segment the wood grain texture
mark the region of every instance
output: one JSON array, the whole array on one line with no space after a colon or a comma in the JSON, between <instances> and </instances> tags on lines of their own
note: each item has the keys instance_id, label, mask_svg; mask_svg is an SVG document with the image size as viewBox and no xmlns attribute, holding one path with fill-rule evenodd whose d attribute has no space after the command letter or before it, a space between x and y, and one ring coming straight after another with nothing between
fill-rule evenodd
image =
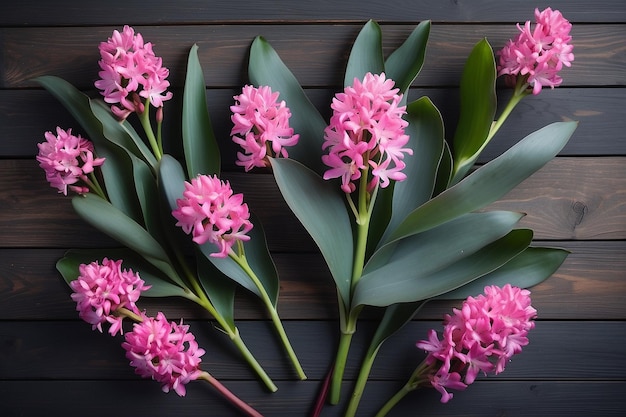
<instances>
[{"instance_id":1,"label":"wood grain texture","mask_svg":"<svg viewBox=\"0 0 626 417\"><path fill-rule=\"evenodd\" d=\"M239 87L246 82L247 54L252 40L259 35L263 36L271 43L303 87L342 86L344 64L352 44L362 25L301 25L295 30L289 25L148 26L135 28L146 38L152 40L155 53L163 57L163 65L171 70L169 79L173 87L182 87L187 54L194 42L199 48L198 53L208 87ZM37 86L31 79L43 75L55 75L69 80L81 89L93 88L93 83L97 78L99 55L97 45L108 38L116 27L92 27L46 28L0 28L0 47L4 52L0 74L0 88L23 88ZM576 65L563 71L563 86L626 86L626 74L622 70L626 62L625 49L626 25L576 25L571 31L575 41ZM427 50L427 62L413 86L457 86L468 54L477 42L486 37L496 50L517 34L515 25L437 25L432 27ZM384 51L386 55L401 44L415 27L416 23L409 25L385 25L383 29Z\"/></svg>"},{"instance_id":2,"label":"wood grain texture","mask_svg":"<svg viewBox=\"0 0 626 417\"><path fill-rule=\"evenodd\" d=\"M530 342L499 377L480 377L477 382L443 406L435 390L423 390L404 399L388 416L622 416L626 406L624 368L626 364L626 129L623 104L626 99L626 4L622 0L529 2L490 0L388 0L384 5L372 0L320 1L260 0L252 2L213 0L152 1L149 7L139 2L112 0L101 4L76 0L23 0L0 4L0 326L0 415L34 417L56 413L66 416L108 416L112 414L161 416L240 415L207 385L190 383L187 398L161 393L157 383L134 376L119 345L121 338L95 332L78 318L68 288L55 269L55 263L68 248L115 247L116 242L85 224L73 211L69 200L48 186L34 158L44 132L59 126L81 132L65 109L31 79L42 74L64 77L92 97L99 96L92 85L98 74L98 44L126 24L134 25L154 46L168 68L175 98L166 105L165 144L170 153L180 157L178 116L188 50L196 42L205 77L209 109L224 160L223 173L262 220L281 280L279 312L310 380L296 382L259 300L242 290L236 296L236 320L245 341L279 386L278 393L268 393L213 324L210 316L195 304L176 298L139 300L150 315L163 310L170 319L184 318L207 351L202 365L267 417L306 417L334 355L338 336L337 302L333 281L316 248L282 200L271 175L262 171L245 174L234 163L236 149L229 137L231 99L248 80L246 65L250 43L257 34L267 37L325 118L329 119L329 102L342 83L344 65L353 41L365 21L371 18L381 22L385 55L400 44L420 20L433 19L425 67L408 94L411 100L427 94L443 113L447 137L452 137L458 116L458 85L465 59L474 44L485 36L496 50L518 32L514 24L533 18L534 7L560 9L573 23L574 65L563 72L564 86L524 99L480 158L479 165L490 161L529 133L549 123L564 120L579 120L578 130L557 158L488 208L526 212L520 226L535 229L535 245L561 247L572 252L552 278L530 289L539 317ZM403 383L423 355L415 346L460 301L432 302L381 349L357 416L370 417ZM350 392L363 352L381 314L380 309L364 309L348 364L342 404ZM322 417L343 416L342 405L324 408ZM511 91L498 83L500 108Z\"/></svg>"},{"instance_id":3,"label":"wood grain texture","mask_svg":"<svg viewBox=\"0 0 626 417\"><path fill-rule=\"evenodd\" d=\"M218 23L237 22L242 20L260 22L329 22L344 21L361 22L371 19L383 21L411 21L427 19L446 22L519 22L530 18L532 7L544 8L548 5L555 9L566 10L568 18L573 22L623 22L626 18L626 8L621 0L603 0L590 2L578 0L555 0L531 6L524 2L505 2L494 0L476 2L471 0L442 1L434 0L421 0L417 2L408 2L401 0L388 0L383 8L379 2L371 0L350 0L338 2L331 0L321 0L314 2L295 2L288 0L258 0L250 5L241 2L222 0L184 0L173 3L166 0L151 1L150 7L122 0L110 0L106 4L88 3L78 0L60 0L51 4L30 0L23 0L15 3L4 3L0 8L0 25L24 26L87 25L119 24L119 17L110 10L123 10L129 25L160 24L166 21L171 24L200 23Z\"/></svg>"}]
</instances>

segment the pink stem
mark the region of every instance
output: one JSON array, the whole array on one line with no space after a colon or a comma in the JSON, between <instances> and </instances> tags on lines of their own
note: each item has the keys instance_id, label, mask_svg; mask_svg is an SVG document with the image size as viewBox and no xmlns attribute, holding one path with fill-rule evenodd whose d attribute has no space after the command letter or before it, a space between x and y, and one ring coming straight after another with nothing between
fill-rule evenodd
<instances>
[{"instance_id":1,"label":"pink stem","mask_svg":"<svg viewBox=\"0 0 626 417\"><path fill-rule=\"evenodd\" d=\"M202 372L198 379L203 379L210 383L213 387L219 391L223 396L247 415L251 417L263 417L263 415L249 405L234 394L216 379L207 372Z\"/></svg>"}]
</instances>

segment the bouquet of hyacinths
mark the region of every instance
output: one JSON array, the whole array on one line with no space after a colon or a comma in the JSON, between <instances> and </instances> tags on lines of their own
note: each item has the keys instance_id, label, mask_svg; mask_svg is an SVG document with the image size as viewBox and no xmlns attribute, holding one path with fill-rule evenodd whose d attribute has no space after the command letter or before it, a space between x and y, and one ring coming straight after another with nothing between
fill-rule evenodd
<instances>
[{"instance_id":1,"label":"bouquet of hyacinths","mask_svg":"<svg viewBox=\"0 0 626 417\"><path fill-rule=\"evenodd\" d=\"M556 10L535 11L536 23L519 26L520 34L499 53L499 62L486 38L476 44L465 63L460 85L460 115L453 137L446 141L442 116L427 96L406 104L408 91L423 65L430 26L428 21L420 23L401 46L385 59L382 52L382 29L372 20L363 27L353 45L345 70L344 91L333 98L330 123L325 121L271 45L260 36L250 46L249 79L260 90L271 88L291 111L290 128L299 135L298 143L289 148L289 156L262 154L262 166L270 166L285 201L319 247L336 284L340 321L340 337L329 386L329 403L338 404L345 365L359 316L364 306L384 307L384 313L365 356L346 415L354 416L377 352L385 341L411 319L426 301L436 299L461 299L480 292L485 286L511 284L525 289L546 279L559 267L568 254L565 250L531 246L533 231L515 227L524 214L505 211L484 211L485 207L499 199L557 155L576 129L576 122L556 122L533 132L501 155L470 173L479 155L523 97L560 84L559 71L573 61L569 22ZM497 118L496 80L502 74L514 87L513 95ZM415 385L424 386L425 374L419 371ZM320 413L324 391L312 415ZM248 141L237 140L246 149L252 149Z\"/></svg>"},{"instance_id":2,"label":"bouquet of hyacinths","mask_svg":"<svg viewBox=\"0 0 626 417\"><path fill-rule=\"evenodd\" d=\"M242 194L234 193L229 183L220 179L220 156L207 110L204 79L197 55L197 46L193 46L189 54L182 109L182 141L185 167L164 151L161 127L164 116L164 105L172 96L167 79L168 71L154 53L153 46L127 26L100 44L100 78L95 84L105 100L90 98L62 79L50 76L41 77L36 80L56 97L76 119L89 139L60 128L45 134L46 141L39 145L38 160L50 184L63 194L78 193L72 199L73 208L83 219L118 242L123 247L113 249L71 250L57 263L57 268L73 289L88 295L78 297L80 315L102 332L102 323L111 322L111 333L122 332L121 318L131 316L137 323L133 332L155 332L161 335L161 329L171 329L179 346L188 343L195 353L191 362L196 363L201 351L180 325L168 324L164 317L148 318L133 306L138 297L182 297L198 304L209 312L270 391L276 391L276 386L243 342L234 320L234 296L237 286L242 286L259 297L266 308L299 379L306 378L277 313L279 284L277 271L268 251L263 229L243 200ZM109 279L113 265L103 265L99 272L91 272L89 281L80 278L90 264L104 259L123 261L125 267L139 274L142 284ZM136 349L142 336L128 336L125 345L132 363L144 375L151 374L146 369L149 358L140 358L142 349ZM184 383L195 378L209 378L205 372L193 370L170 387L180 394L184 394ZM142 136L128 120L130 116L137 117L143 129ZM123 297L118 291L129 292ZM135 284L136 290L128 291Z\"/></svg>"}]
</instances>

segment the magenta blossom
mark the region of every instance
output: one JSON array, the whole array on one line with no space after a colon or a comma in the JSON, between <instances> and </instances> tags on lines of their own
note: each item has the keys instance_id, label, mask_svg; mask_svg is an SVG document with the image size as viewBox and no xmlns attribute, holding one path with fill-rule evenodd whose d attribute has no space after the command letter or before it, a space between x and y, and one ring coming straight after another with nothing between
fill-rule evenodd
<instances>
[{"instance_id":1,"label":"magenta blossom","mask_svg":"<svg viewBox=\"0 0 626 417\"><path fill-rule=\"evenodd\" d=\"M156 318L144 317L142 322L134 324L132 332L125 333L125 342L121 345L126 351L126 356L130 361L130 365L135 368L135 373L145 378L150 378L161 383L163 392L175 391L180 397L186 394L185 386L188 382L198 379L202 372L200 368L201 357L205 352L197 343L193 334L188 331L189 326L182 323L168 322L163 313L159 312Z\"/></svg>"},{"instance_id":2,"label":"magenta blossom","mask_svg":"<svg viewBox=\"0 0 626 417\"><path fill-rule=\"evenodd\" d=\"M462 390L472 383L480 372L497 374L503 371L506 364L514 354L520 353L528 343L527 333L535 326L536 311L531 305L530 292L508 284L503 287L491 286L485 287L484 294L477 297L468 297L461 309L453 309L453 316L445 315L443 338L440 341L435 330L430 330L428 340L419 341L416 346L427 351L428 355L425 360L426 372L415 375L417 385L432 386L442 394L441 402L445 403L454 396L447 389Z\"/></svg>"},{"instance_id":3,"label":"magenta blossom","mask_svg":"<svg viewBox=\"0 0 626 417\"><path fill-rule=\"evenodd\" d=\"M230 107L233 114L231 118L234 125L231 132L234 142L243 148L243 153L238 151L236 164L244 167L247 172L254 167L265 167L269 165L268 156L277 156L288 157L287 147L296 145L299 137L289 125L289 120L291 113L284 100L278 102L279 92L273 92L269 86L254 87L250 85L245 85L242 90L242 94L234 96L236 103Z\"/></svg>"},{"instance_id":4,"label":"magenta blossom","mask_svg":"<svg viewBox=\"0 0 626 417\"><path fill-rule=\"evenodd\" d=\"M38 144L39 152L36 158L40 166L45 172L47 180L51 186L58 189L59 193L66 195L69 189L80 194L84 194L89 192L87 175L93 172L95 167L103 165L105 158L94 158L94 148L92 143L78 135L73 135L70 128L66 131L57 126L56 135L51 132L45 132L46 141Z\"/></svg>"},{"instance_id":5,"label":"magenta blossom","mask_svg":"<svg viewBox=\"0 0 626 417\"><path fill-rule=\"evenodd\" d=\"M355 192L357 180L371 168L372 179L368 182L368 192L378 186L385 188L391 180L402 181L407 177L402 171L405 166L403 159L405 154L412 154L412 150L404 147L410 138L403 132L408 123L401 118L405 113L406 106L400 106L402 96L394 86L393 80L386 78L384 73L377 75L367 73L362 81L355 78L353 85L345 88L343 93L337 93L331 105L333 112L329 125L325 130L323 149L328 149L329 153L322 156L322 161L330 168L324 174L324 179L341 178L341 189L347 193Z\"/></svg>"},{"instance_id":6,"label":"magenta blossom","mask_svg":"<svg viewBox=\"0 0 626 417\"><path fill-rule=\"evenodd\" d=\"M123 270L121 266L122 260L115 261L104 258L101 264L97 262L79 265L79 277L69 284L74 292L70 296L77 304L76 310L81 318L92 325L92 329L97 329L102 332L102 323L110 322L109 334L114 335L118 332L123 333L121 325L125 314L119 314L118 310L123 308L135 314L140 314L136 304L142 292L150 288L140 279L139 275L130 270Z\"/></svg>"},{"instance_id":7,"label":"magenta blossom","mask_svg":"<svg viewBox=\"0 0 626 417\"><path fill-rule=\"evenodd\" d=\"M106 103L117 104L111 107L114 114L121 119L126 119L132 112L143 113L145 109L141 97L157 108L163 107L163 102L172 98L172 93L166 91L170 84L166 79L169 74L169 70L162 66L162 59L154 54L151 43L144 43L142 35L134 32L133 28L126 25L121 33L115 30L110 38L105 42L100 43L99 47L101 58L99 64L101 69L99 73L100 79L95 82L95 86L100 89Z\"/></svg>"},{"instance_id":8,"label":"magenta blossom","mask_svg":"<svg viewBox=\"0 0 626 417\"><path fill-rule=\"evenodd\" d=\"M570 32L572 26L570 22L564 18L559 11L548 8L542 11L535 9L535 24L533 28L530 21L526 21L523 27L518 24L520 32L516 38L508 42L502 50L498 52L499 59L497 69L499 75L506 75L514 84L518 77L525 77L525 82L532 87L533 94L539 94L542 88L548 86L553 88L562 84L562 79L558 74L564 65L569 67L574 59L573 46L569 43L571 39Z\"/></svg>"},{"instance_id":9,"label":"magenta blossom","mask_svg":"<svg viewBox=\"0 0 626 417\"><path fill-rule=\"evenodd\" d=\"M219 251L210 255L216 257L227 257L233 245L238 241L246 241L251 238L245 234L254 227L249 220L250 215L247 204L243 203L243 194L234 194L229 182L222 181L216 176L201 175L185 183L185 190L182 199L177 200L177 208L171 213L178 221L176 225L181 226L185 233L192 233L193 241L201 245L208 242L218 245Z\"/></svg>"}]
</instances>

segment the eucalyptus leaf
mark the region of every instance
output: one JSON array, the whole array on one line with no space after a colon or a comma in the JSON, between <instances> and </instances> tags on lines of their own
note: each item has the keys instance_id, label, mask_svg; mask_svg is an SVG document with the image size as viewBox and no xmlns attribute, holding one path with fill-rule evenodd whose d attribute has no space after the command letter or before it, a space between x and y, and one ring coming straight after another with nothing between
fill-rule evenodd
<instances>
[{"instance_id":1,"label":"eucalyptus leaf","mask_svg":"<svg viewBox=\"0 0 626 417\"><path fill-rule=\"evenodd\" d=\"M77 196L72 199L72 203L75 210L82 218L96 228L139 254L165 274L174 282L180 286L184 285L171 263L166 252L156 240L139 224L105 200L91 194L87 194L83 196Z\"/></svg>"},{"instance_id":2,"label":"eucalyptus leaf","mask_svg":"<svg viewBox=\"0 0 626 417\"><path fill-rule=\"evenodd\" d=\"M366 266L363 274L354 291L352 308L363 305L385 306L401 302L410 302L422 300L438 294L429 295L431 291L425 281L428 276L442 270L488 246L509 233L522 216L519 212L492 211L481 213L469 213L430 230L404 239L395 244L391 256L385 253L385 261L378 261L375 255ZM448 290L464 284L455 281ZM442 279L437 285L446 285Z\"/></svg>"},{"instance_id":3,"label":"eucalyptus leaf","mask_svg":"<svg viewBox=\"0 0 626 417\"><path fill-rule=\"evenodd\" d=\"M146 284L152 287L141 295L145 297L164 297L177 296L189 298L190 293L184 289L172 283L155 268L144 259L128 248L108 248L106 249L97 249L71 250L67 251L63 257L57 261L56 267L64 279L68 284L72 281L78 278L80 265L95 262L101 263L104 257L115 261L122 260L122 269L130 269L134 272L139 274L140 277Z\"/></svg>"},{"instance_id":4,"label":"eucalyptus leaf","mask_svg":"<svg viewBox=\"0 0 626 417\"><path fill-rule=\"evenodd\" d=\"M532 133L497 158L484 165L465 178L460 182L411 212L392 234L389 241L403 238L429 229L466 213L480 209L502 197L520 183L542 167L559 153L565 145L577 127L577 122L556 122Z\"/></svg>"},{"instance_id":5,"label":"eucalyptus leaf","mask_svg":"<svg viewBox=\"0 0 626 417\"><path fill-rule=\"evenodd\" d=\"M429 98L423 97L408 105L406 118L409 123L404 132L410 137L407 147L413 150L413 155L405 155L404 160L406 166L403 171L407 176L406 180L394 183L392 215L387 228L387 236L414 210L431 198L437 177L437 172L444 149L444 130L443 121L438 110ZM382 238L381 244L385 243L385 238Z\"/></svg>"},{"instance_id":6,"label":"eucalyptus leaf","mask_svg":"<svg viewBox=\"0 0 626 417\"><path fill-rule=\"evenodd\" d=\"M439 295L436 299L463 299L483 292L485 286L492 285L496 285L501 287L508 284L522 288L529 288L544 281L557 271L569 254L569 252L563 249L542 247L528 247L521 253L496 270L452 291Z\"/></svg>"},{"instance_id":7,"label":"eucalyptus leaf","mask_svg":"<svg viewBox=\"0 0 626 417\"><path fill-rule=\"evenodd\" d=\"M209 115L206 100L206 89L203 72L197 54L198 46L194 44L189 53L183 97L182 124L183 147L189 179L201 174L211 175L220 173L220 152L214 134Z\"/></svg>"},{"instance_id":8,"label":"eucalyptus leaf","mask_svg":"<svg viewBox=\"0 0 626 417\"><path fill-rule=\"evenodd\" d=\"M270 86L274 92L280 92L279 100L284 100L291 111L290 125L300 137L297 145L289 148L289 157L299 161L321 175L326 169L321 160L324 131L327 124L316 108L310 101L295 77L283 62L269 43L263 37L256 37L251 46L248 71L251 82L257 86Z\"/></svg>"},{"instance_id":9,"label":"eucalyptus leaf","mask_svg":"<svg viewBox=\"0 0 626 417\"><path fill-rule=\"evenodd\" d=\"M349 57L345 73L344 82L344 86L353 86L355 78L361 81L368 72L374 74L380 74L384 72L385 68L382 49L382 34L380 26L372 20L369 20L362 28L353 44Z\"/></svg>"},{"instance_id":10,"label":"eucalyptus leaf","mask_svg":"<svg viewBox=\"0 0 626 417\"><path fill-rule=\"evenodd\" d=\"M290 159L271 159L274 176L283 197L288 205L316 243L320 250L330 270L343 302L348 306L350 301L351 280L353 261L353 239L351 221L344 200L345 196L330 182L325 181L315 173L298 162Z\"/></svg>"},{"instance_id":11,"label":"eucalyptus leaf","mask_svg":"<svg viewBox=\"0 0 626 417\"><path fill-rule=\"evenodd\" d=\"M457 183L467 173L474 163L480 152L484 148L492 124L494 120L497 106L497 98L495 88L497 74L496 70L494 54L491 46L485 38L475 45L466 62L460 85L460 114L453 142L454 175L451 184Z\"/></svg>"},{"instance_id":12,"label":"eucalyptus leaf","mask_svg":"<svg viewBox=\"0 0 626 417\"><path fill-rule=\"evenodd\" d=\"M409 88L419 73L423 65L425 57L427 42L429 37L431 21L424 21L419 23L402 45L393 52L385 61L384 68L387 77L393 79L397 87L403 95L403 102L407 102L407 95Z\"/></svg>"}]
</instances>

